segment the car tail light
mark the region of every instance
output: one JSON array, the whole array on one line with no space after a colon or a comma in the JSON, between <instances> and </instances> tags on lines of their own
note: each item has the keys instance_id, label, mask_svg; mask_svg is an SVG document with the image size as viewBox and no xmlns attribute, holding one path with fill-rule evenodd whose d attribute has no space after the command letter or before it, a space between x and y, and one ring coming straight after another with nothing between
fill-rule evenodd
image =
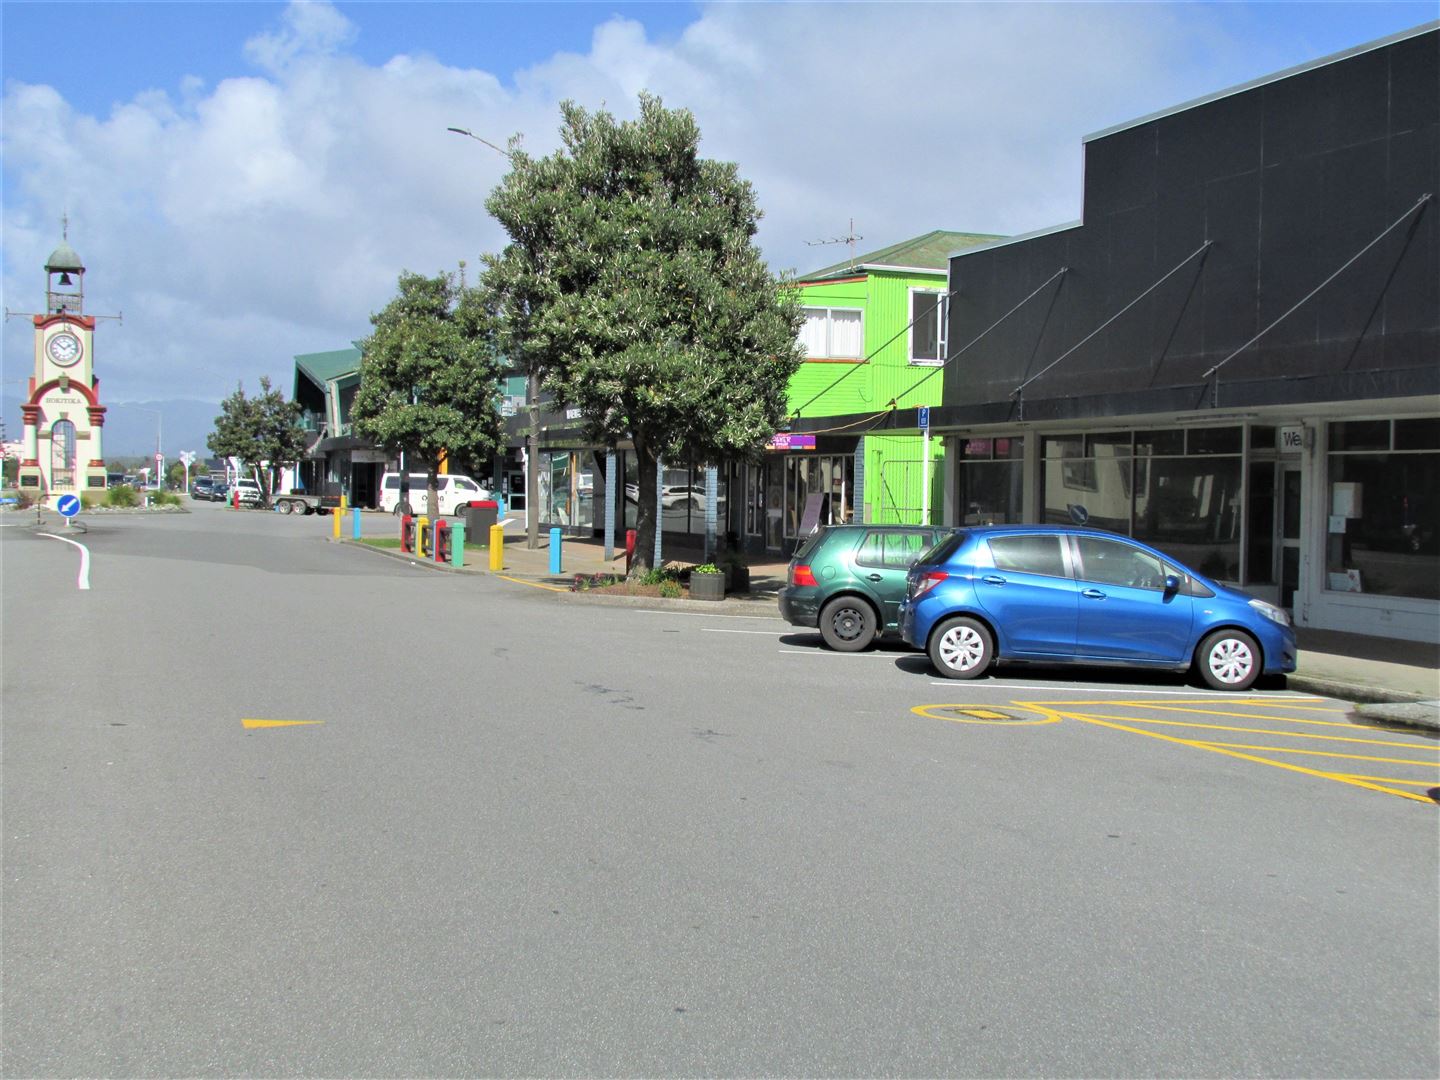
<instances>
[{"instance_id":1,"label":"car tail light","mask_svg":"<svg viewBox=\"0 0 1440 1080\"><path fill-rule=\"evenodd\" d=\"M913 589L912 598L918 599L949 576L947 572L941 571L927 571L919 574L912 584Z\"/></svg>"},{"instance_id":2,"label":"car tail light","mask_svg":"<svg viewBox=\"0 0 1440 1080\"><path fill-rule=\"evenodd\" d=\"M794 586L817 586L817 582L810 565L795 565L791 567L790 584Z\"/></svg>"}]
</instances>

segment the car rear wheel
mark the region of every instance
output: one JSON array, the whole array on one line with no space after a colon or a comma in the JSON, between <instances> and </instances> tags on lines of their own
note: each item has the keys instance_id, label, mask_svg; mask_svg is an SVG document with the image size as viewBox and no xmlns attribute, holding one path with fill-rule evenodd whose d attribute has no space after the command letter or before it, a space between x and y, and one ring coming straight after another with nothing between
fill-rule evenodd
<instances>
[{"instance_id":1,"label":"car rear wheel","mask_svg":"<svg viewBox=\"0 0 1440 1080\"><path fill-rule=\"evenodd\" d=\"M866 602L850 597L841 597L829 602L821 611L819 625L824 641L831 649L842 652L858 652L870 646L876 635L877 618L874 611Z\"/></svg>"},{"instance_id":2,"label":"car rear wheel","mask_svg":"<svg viewBox=\"0 0 1440 1080\"><path fill-rule=\"evenodd\" d=\"M983 674L990 666L993 659L993 639L987 628L978 621L968 617L957 617L942 623L931 636L928 651L932 663L938 672L948 678L971 679Z\"/></svg>"},{"instance_id":3,"label":"car rear wheel","mask_svg":"<svg viewBox=\"0 0 1440 1080\"><path fill-rule=\"evenodd\" d=\"M1260 650L1254 638L1244 631L1227 629L1214 632L1203 639L1197 651L1197 665L1204 682L1213 689L1240 691L1249 689L1257 680L1261 671Z\"/></svg>"}]
</instances>

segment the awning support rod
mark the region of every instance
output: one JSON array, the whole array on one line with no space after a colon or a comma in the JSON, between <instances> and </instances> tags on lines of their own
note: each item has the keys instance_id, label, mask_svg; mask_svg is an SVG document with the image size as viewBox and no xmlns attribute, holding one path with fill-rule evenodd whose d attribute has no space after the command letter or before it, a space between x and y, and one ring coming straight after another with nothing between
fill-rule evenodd
<instances>
[{"instance_id":1,"label":"awning support rod","mask_svg":"<svg viewBox=\"0 0 1440 1080\"><path fill-rule=\"evenodd\" d=\"M1419 198L1416 203L1288 310L1244 344L1213 366L1202 375L1202 382L1210 379L1222 367L1259 340L1304 305L1339 276L1355 262L1432 198L1432 193L1426 193ZM1212 407L1218 404L1218 376L1212 387Z\"/></svg>"},{"instance_id":2,"label":"awning support rod","mask_svg":"<svg viewBox=\"0 0 1440 1080\"><path fill-rule=\"evenodd\" d=\"M1020 398L1021 419L1023 419L1023 393L1026 387L1043 376L1060 363L1095 337L1132 308L1197 256L1206 252L1213 242L1208 240L1164 275L1153 283L1088 335L1058 357L1044 368L1015 388L1011 393L1011 398Z\"/></svg>"}]
</instances>

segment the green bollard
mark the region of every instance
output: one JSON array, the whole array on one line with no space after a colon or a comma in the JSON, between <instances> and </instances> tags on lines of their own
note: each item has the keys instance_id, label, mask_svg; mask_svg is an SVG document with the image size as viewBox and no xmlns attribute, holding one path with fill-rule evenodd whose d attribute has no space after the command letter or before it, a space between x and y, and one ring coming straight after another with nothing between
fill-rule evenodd
<instances>
[{"instance_id":1,"label":"green bollard","mask_svg":"<svg viewBox=\"0 0 1440 1080\"><path fill-rule=\"evenodd\" d=\"M456 569L463 568L464 560L465 526L463 519L458 519L451 526L451 566Z\"/></svg>"}]
</instances>

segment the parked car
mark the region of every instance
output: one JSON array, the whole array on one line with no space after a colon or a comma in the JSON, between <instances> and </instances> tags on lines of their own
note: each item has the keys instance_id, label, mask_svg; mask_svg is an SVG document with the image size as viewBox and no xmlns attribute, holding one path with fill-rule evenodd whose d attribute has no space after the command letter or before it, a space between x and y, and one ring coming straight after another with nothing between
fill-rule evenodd
<instances>
[{"instance_id":1,"label":"parked car","mask_svg":"<svg viewBox=\"0 0 1440 1080\"><path fill-rule=\"evenodd\" d=\"M198 477L191 483L190 495L192 499L199 501L212 499L214 483L210 477Z\"/></svg>"},{"instance_id":2,"label":"parked car","mask_svg":"<svg viewBox=\"0 0 1440 1080\"><path fill-rule=\"evenodd\" d=\"M995 662L1032 661L1054 664L1112 665L1182 671L1194 668L1212 689L1248 690L1260 675L1294 672L1298 653L1288 614L1282 608L1209 580L1155 549L1123 536L1080 527L1033 526L981 526L957 530L911 568L898 618L903 640L927 652L935 669L949 678L968 679L983 675Z\"/></svg>"},{"instance_id":3,"label":"parked car","mask_svg":"<svg viewBox=\"0 0 1440 1080\"><path fill-rule=\"evenodd\" d=\"M263 499L263 494L258 483L252 479L238 478L230 488L229 497L232 501L238 492L240 504L244 506L259 506Z\"/></svg>"},{"instance_id":4,"label":"parked car","mask_svg":"<svg viewBox=\"0 0 1440 1080\"><path fill-rule=\"evenodd\" d=\"M786 584L779 592L780 615L794 626L818 627L825 644L838 651L851 652L868 648L880 635L897 631L898 607L905 593L909 567L952 529L942 527L887 525L834 525L823 529L802 543L789 564Z\"/></svg>"},{"instance_id":5,"label":"parked car","mask_svg":"<svg viewBox=\"0 0 1440 1080\"><path fill-rule=\"evenodd\" d=\"M228 482L222 479L214 479L212 482L210 499L214 501L226 502L230 502L230 492Z\"/></svg>"},{"instance_id":6,"label":"parked car","mask_svg":"<svg viewBox=\"0 0 1440 1080\"><path fill-rule=\"evenodd\" d=\"M401 499L401 473L385 472L382 477L379 507L381 511L398 515L426 512L428 473L409 473L408 500ZM491 493L471 478L460 474L445 474L437 477L439 512L442 516L459 515L470 501L480 501L492 499Z\"/></svg>"}]
</instances>

